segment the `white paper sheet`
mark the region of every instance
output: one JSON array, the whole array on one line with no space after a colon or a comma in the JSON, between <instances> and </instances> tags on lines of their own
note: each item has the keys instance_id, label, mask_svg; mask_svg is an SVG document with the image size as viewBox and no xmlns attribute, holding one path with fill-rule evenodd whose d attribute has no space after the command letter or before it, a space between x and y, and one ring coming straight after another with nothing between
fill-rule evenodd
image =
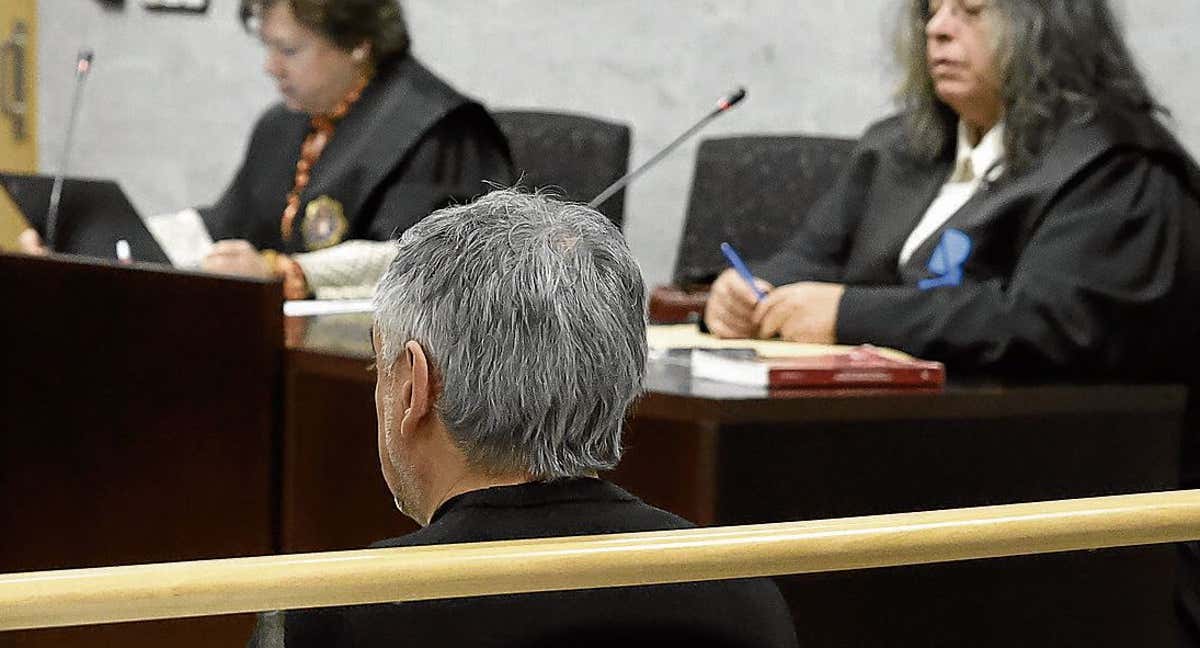
<instances>
[{"instance_id":1,"label":"white paper sheet","mask_svg":"<svg viewBox=\"0 0 1200 648\"><path fill-rule=\"evenodd\" d=\"M179 212L148 217L144 219L146 226L175 267L187 269L196 269L200 267L201 262L213 246L213 241L199 213L194 209L189 208Z\"/></svg>"}]
</instances>

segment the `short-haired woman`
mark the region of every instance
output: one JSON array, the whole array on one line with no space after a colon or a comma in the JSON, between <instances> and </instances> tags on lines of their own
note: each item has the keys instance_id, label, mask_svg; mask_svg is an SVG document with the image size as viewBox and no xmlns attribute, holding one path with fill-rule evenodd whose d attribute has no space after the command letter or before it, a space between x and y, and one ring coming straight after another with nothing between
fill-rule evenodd
<instances>
[{"instance_id":1,"label":"short-haired woman","mask_svg":"<svg viewBox=\"0 0 1200 648\"><path fill-rule=\"evenodd\" d=\"M266 49L265 71L275 80L284 102L268 110L255 126L243 164L223 196L210 207L150 219L149 224L175 262L187 265L201 260L173 253L169 232L195 232L200 221L216 243L200 264L207 270L242 275L283 277L286 297L367 297L392 256L394 236L435 210L453 202L464 202L490 189L485 180L506 185L513 179L506 139L482 106L464 97L434 75L410 54L410 37L398 0L242 0L241 19L257 31ZM21 240L29 252L43 251L35 232L27 231Z\"/></svg>"}]
</instances>

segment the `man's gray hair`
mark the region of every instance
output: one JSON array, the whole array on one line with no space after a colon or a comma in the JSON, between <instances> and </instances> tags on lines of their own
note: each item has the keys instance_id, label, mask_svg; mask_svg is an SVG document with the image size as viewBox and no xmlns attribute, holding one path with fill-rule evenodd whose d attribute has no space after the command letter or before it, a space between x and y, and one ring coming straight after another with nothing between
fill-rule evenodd
<instances>
[{"instance_id":1,"label":"man's gray hair","mask_svg":"<svg viewBox=\"0 0 1200 648\"><path fill-rule=\"evenodd\" d=\"M511 190L499 190L468 205L441 209L406 231L400 239L398 253L375 292L375 326L381 342L381 370L390 370L409 339L418 342L429 356L437 388L436 411L474 468L491 473L524 471L539 479L575 476L615 466L621 454L620 436L627 409L640 393L646 355L644 282L619 229L592 208Z\"/></svg>"}]
</instances>

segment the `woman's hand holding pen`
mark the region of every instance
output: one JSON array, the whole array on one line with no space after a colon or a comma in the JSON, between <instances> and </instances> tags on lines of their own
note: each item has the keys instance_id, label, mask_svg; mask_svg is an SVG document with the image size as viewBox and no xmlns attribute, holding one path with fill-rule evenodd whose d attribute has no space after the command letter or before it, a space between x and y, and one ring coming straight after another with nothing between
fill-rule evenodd
<instances>
[{"instance_id":1,"label":"woman's hand holding pen","mask_svg":"<svg viewBox=\"0 0 1200 648\"><path fill-rule=\"evenodd\" d=\"M735 269L731 268L723 272L712 285L704 316L704 320L711 333L719 337L728 338L748 338L757 336L758 326L753 318L759 298ZM769 295L773 288L771 284L761 279L755 279L755 284L760 291Z\"/></svg>"},{"instance_id":2,"label":"woman's hand holding pen","mask_svg":"<svg viewBox=\"0 0 1200 648\"><path fill-rule=\"evenodd\" d=\"M767 282L755 277L755 285L766 295L759 301L749 285L736 270L730 268L721 274L712 285L704 316L705 323L712 334L724 338L779 338L791 341L822 344L836 344L836 324L840 301L845 288L841 284L801 282L775 288Z\"/></svg>"},{"instance_id":3,"label":"woman's hand holding pen","mask_svg":"<svg viewBox=\"0 0 1200 648\"><path fill-rule=\"evenodd\" d=\"M729 242L722 242L720 249L731 265L712 285L704 316L708 330L719 338L772 338L777 336L790 341L823 344L835 344L837 315L845 286L828 283L802 282L786 285L776 289L769 283L756 277Z\"/></svg>"}]
</instances>

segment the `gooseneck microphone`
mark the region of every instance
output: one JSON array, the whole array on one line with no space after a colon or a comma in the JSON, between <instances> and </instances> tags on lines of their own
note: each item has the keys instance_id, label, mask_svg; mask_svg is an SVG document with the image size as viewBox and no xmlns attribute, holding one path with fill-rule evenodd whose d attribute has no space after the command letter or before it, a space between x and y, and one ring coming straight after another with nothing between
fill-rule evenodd
<instances>
[{"instance_id":1,"label":"gooseneck microphone","mask_svg":"<svg viewBox=\"0 0 1200 648\"><path fill-rule=\"evenodd\" d=\"M652 157L634 170L626 174L603 191L588 203L590 207L597 208L622 189L646 171L651 168L681 144L719 116L733 107L744 99L747 93L744 87L737 90L719 100L716 107L709 113Z\"/></svg>"},{"instance_id":2,"label":"gooseneck microphone","mask_svg":"<svg viewBox=\"0 0 1200 648\"><path fill-rule=\"evenodd\" d=\"M81 104L83 87L91 68L93 52L87 48L80 50L77 59L72 105L65 138L52 188L45 224L45 245L51 252L56 249L57 220L62 190L68 166L69 156L73 141L74 132Z\"/></svg>"}]
</instances>

